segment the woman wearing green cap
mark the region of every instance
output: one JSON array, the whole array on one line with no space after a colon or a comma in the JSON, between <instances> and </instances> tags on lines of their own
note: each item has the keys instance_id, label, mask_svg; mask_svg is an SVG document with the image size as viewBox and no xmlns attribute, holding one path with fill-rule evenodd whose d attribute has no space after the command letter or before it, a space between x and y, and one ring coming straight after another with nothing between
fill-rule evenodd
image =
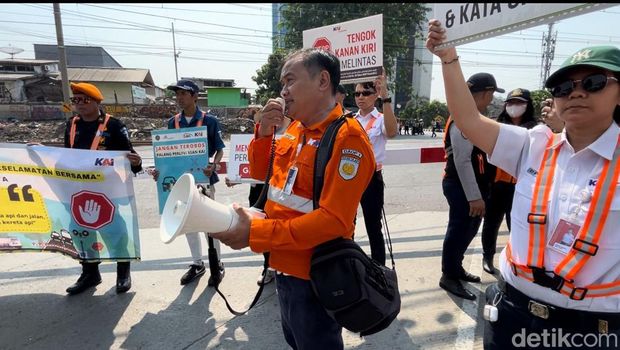
<instances>
[{"instance_id":1,"label":"woman wearing green cap","mask_svg":"<svg viewBox=\"0 0 620 350\"><path fill-rule=\"evenodd\" d=\"M506 349L531 344L533 337L540 344L579 347L587 339L592 348L618 348L620 341L620 191L620 126L620 48L613 46L600 46L584 48L568 58L557 71L550 76L545 85L554 97L552 108L565 123L562 133L555 134L543 124L529 130L495 122L480 115L466 86L455 48L434 49L445 40L445 31L438 20L430 20L426 47L441 59L448 106L457 125L469 140L488 154L490 162L517 178L512 211L512 228L507 246L500 256L501 281L487 288L486 295L484 344L486 349ZM569 249L560 249L563 235L571 229L578 234ZM580 344L567 342L567 338Z\"/></svg>"}]
</instances>

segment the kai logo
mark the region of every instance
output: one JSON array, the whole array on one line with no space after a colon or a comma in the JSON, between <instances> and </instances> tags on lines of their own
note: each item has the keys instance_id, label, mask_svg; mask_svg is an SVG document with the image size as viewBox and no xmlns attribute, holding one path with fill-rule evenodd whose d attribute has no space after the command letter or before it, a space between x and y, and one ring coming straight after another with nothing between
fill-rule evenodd
<instances>
[{"instance_id":1,"label":"kai logo","mask_svg":"<svg viewBox=\"0 0 620 350\"><path fill-rule=\"evenodd\" d=\"M112 158L96 158L94 166L114 166L114 159Z\"/></svg>"}]
</instances>

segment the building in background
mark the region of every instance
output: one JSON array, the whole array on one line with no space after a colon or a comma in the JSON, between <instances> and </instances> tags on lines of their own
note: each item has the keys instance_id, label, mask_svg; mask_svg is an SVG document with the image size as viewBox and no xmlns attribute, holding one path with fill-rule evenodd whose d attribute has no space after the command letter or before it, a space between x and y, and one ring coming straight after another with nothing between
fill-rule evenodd
<instances>
[{"instance_id":1,"label":"building in background","mask_svg":"<svg viewBox=\"0 0 620 350\"><path fill-rule=\"evenodd\" d=\"M286 33L286 28L278 28L281 21L283 9L287 6L285 3L272 3L272 46L273 50L284 48L284 42L283 38Z\"/></svg>"},{"instance_id":2,"label":"building in background","mask_svg":"<svg viewBox=\"0 0 620 350\"><path fill-rule=\"evenodd\" d=\"M104 48L95 46L65 46L65 52L68 67L85 67L108 68L123 68ZM46 60L54 60L59 61L58 45L40 44L34 44L35 59Z\"/></svg>"},{"instance_id":3,"label":"building in background","mask_svg":"<svg viewBox=\"0 0 620 350\"><path fill-rule=\"evenodd\" d=\"M57 88L59 75L58 68L58 62L54 60L44 60L19 58L17 59L0 59L0 103L42 102L62 100L62 94L61 90Z\"/></svg>"},{"instance_id":4,"label":"building in background","mask_svg":"<svg viewBox=\"0 0 620 350\"><path fill-rule=\"evenodd\" d=\"M104 97L102 104L147 104L165 95L165 90L155 86L149 70L148 69L128 68L68 68L68 74L70 82L86 82L95 84L100 90Z\"/></svg>"},{"instance_id":5,"label":"building in background","mask_svg":"<svg viewBox=\"0 0 620 350\"><path fill-rule=\"evenodd\" d=\"M181 77L182 80L191 80L199 87L200 91L198 95L197 106L208 109L214 107L247 107L250 101L250 93L247 92L247 88L240 87L236 87L234 79L218 79L210 78L188 77Z\"/></svg>"},{"instance_id":6,"label":"building in background","mask_svg":"<svg viewBox=\"0 0 620 350\"><path fill-rule=\"evenodd\" d=\"M208 108L223 107L248 107L250 100L250 95L247 91L247 88L233 87L207 87L208 101Z\"/></svg>"},{"instance_id":7,"label":"building in background","mask_svg":"<svg viewBox=\"0 0 620 350\"><path fill-rule=\"evenodd\" d=\"M98 86L105 98L102 104L142 104L159 103L165 96L165 90L154 85L154 81L148 69L134 68L124 68L110 55L102 47L72 46L67 46L68 78L69 82L89 82ZM58 50L56 45L48 45L34 44L36 59L6 59L0 60L0 103L45 103L62 101L62 91L58 60Z\"/></svg>"}]
</instances>

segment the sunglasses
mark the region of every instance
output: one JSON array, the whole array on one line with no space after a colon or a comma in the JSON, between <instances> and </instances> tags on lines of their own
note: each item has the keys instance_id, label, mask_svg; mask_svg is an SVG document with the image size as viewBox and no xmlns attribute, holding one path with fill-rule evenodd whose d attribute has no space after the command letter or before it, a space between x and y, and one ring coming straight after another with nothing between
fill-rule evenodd
<instances>
[{"instance_id":1,"label":"sunglasses","mask_svg":"<svg viewBox=\"0 0 620 350\"><path fill-rule=\"evenodd\" d=\"M596 73L588 76L580 80L568 80L561 83L551 88L550 87L550 92L553 97L564 97L569 95L576 88L578 83L580 83L583 89L588 92L596 92L601 90L605 88L607 84L608 80L612 80L619 81L615 77L611 77L606 75L602 73Z\"/></svg>"},{"instance_id":2,"label":"sunglasses","mask_svg":"<svg viewBox=\"0 0 620 350\"><path fill-rule=\"evenodd\" d=\"M71 97L70 100L72 104L81 104L81 103L85 104L89 104L92 100L91 98L87 97Z\"/></svg>"},{"instance_id":3,"label":"sunglasses","mask_svg":"<svg viewBox=\"0 0 620 350\"><path fill-rule=\"evenodd\" d=\"M376 93L374 91L364 90L365 91L357 92L357 91L354 93L355 97L360 97L362 95L366 97L367 97Z\"/></svg>"}]
</instances>

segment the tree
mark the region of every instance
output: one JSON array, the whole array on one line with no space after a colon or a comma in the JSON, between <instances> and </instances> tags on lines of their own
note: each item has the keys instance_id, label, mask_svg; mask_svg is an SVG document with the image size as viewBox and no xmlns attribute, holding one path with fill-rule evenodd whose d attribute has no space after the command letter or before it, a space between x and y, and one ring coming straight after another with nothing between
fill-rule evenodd
<instances>
[{"instance_id":1,"label":"tree","mask_svg":"<svg viewBox=\"0 0 620 350\"><path fill-rule=\"evenodd\" d=\"M552 98L552 96L550 92L546 90L536 90L531 92L531 96L533 103L535 116L540 119L540 115L542 107L542 101L543 101L548 98Z\"/></svg>"},{"instance_id":2,"label":"tree","mask_svg":"<svg viewBox=\"0 0 620 350\"><path fill-rule=\"evenodd\" d=\"M302 47L302 32L305 30L379 14L383 14L383 61L387 77L396 76L395 80L399 88L410 92L411 82L406 80L406 67L401 67L397 73L393 71L396 58L403 58L408 59L407 63L412 64L413 54L413 35L422 38L426 26L425 15L430 9L418 3L359 3L289 3L282 8L282 21L279 29L285 29L283 40L286 49L295 50ZM392 87L390 91L396 91Z\"/></svg>"},{"instance_id":3,"label":"tree","mask_svg":"<svg viewBox=\"0 0 620 350\"><path fill-rule=\"evenodd\" d=\"M282 87L280 81L280 72L283 61L287 54L287 51L283 50L277 50L268 57L268 62L261 67L257 72L257 75L251 78L257 83L258 87L255 92L256 94L256 103L263 105L271 98L279 97Z\"/></svg>"}]
</instances>

